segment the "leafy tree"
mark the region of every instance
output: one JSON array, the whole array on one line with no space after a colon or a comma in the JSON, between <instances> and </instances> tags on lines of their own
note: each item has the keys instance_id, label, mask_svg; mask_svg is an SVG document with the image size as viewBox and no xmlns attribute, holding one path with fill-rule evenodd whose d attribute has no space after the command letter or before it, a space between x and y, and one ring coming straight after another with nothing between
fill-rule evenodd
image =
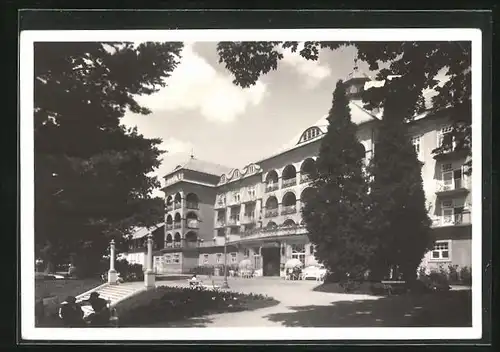
<instances>
[{"instance_id":1,"label":"leafy tree","mask_svg":"<svg viewBox=\"0 0 500 352\"><path fill-rule=\"evenodd\" d=\"M127 110L145 115L151 111L136 101L136 96L152 94L166 85L165 80L177 66L183 43L145 43L138 45L130 43L35 43L34 133L35 143L35 233L36 247L50 269L53 263L69 260L70 254L84 259L90 263L97 263L107 247L110 236L120 240L133 226L150 225L161 220L158 209L160 203L163 209L162 199L151 199L151 190L160 184L150 173L159 166L162 151L158 149L161 139L148 139L138 133L136 129L128 129L119 123Z\"/></svg>"},{"instance_id":2,"label":"leafy tree","mask_svg":"<svg viewBox=\"0 0 500 352\"><path fill-rule=\"evenodd\" d=\"M351 120L350 112L343 82L339 81L333 94L333 104L328 116L329 125L328 130L321 142L320 152L316 163L317 169L312 181L312 194L307 198L302 212L309 234L310 241L315 245L317 258L331 271L343 275L347 273L352 277L361 277L368 268L369 261L373 253L373 248L366 223L367 211L367 185L363 171L365 152L363 147L356 137L357 127Z\"/></svg>"},{"instance_id":3,"label":"leafy tree","mask_svg":"<svg viewBox=\"0 0 500 352\"><path fill-rule=\"evenodd\" d=\"M431 113L445 114L452 119L453 131L433 153L440 154L451 149L453 140L455 140L457 149L463 149L470 152L471 134L471 47L470 42L328 42L310 42L305 42L299 54L307 60L317 60L322 49L335 50L343 46L352 45L357 48L357 58L368 63L370 70L378 71L376 79L383 80L390 75L401 75L406 83L404 88L408 93L405 110L422 112L422 90L432 88L438 93L432 99ZM261 75L277 69L279 61L283 58L282 49L290 48L295 53L298 49L298 42L220 42L217 47L221 63L235 76L234 83L242 87L254 85ZM366 108L382 107L386 97L390 92L387 86L369 88L362 96ZM446 70L449 80L442 86L437 86L436 75L442 70ZM410 120L415 116L406 112L405 119Z\"/></svg>"},{"instance_id":4,"label":"leafy tree","mask_svg":"<svg viewBox=\"0 0 500 352\"><path fill-rule=\"evenodd\" d=\"M369 221L372 227L376 250L370 266L374 279L381 279L388 274L390 269L394 269L396 274L401 274L404 279L410 282L416 278L417 270L423 256L429 249L431 243L430 230L431 223L426 209L421 170L422 164L419 160L410 139L407 126L401 117L408 116L407 106L407 99L413 99L405 88L407 84L402 77L391 81L388 85L389 93L384 103L384 114L379 126L373 159L369 168L370 176L374 179L371 183L370 202L371 207Z\"/></svg>"}]
</instances>

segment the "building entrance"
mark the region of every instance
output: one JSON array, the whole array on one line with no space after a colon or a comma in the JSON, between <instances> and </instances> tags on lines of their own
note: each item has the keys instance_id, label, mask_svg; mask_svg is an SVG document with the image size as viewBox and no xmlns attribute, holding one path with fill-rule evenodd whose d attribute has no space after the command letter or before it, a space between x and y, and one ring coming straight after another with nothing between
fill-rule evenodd
<instances>
[{"instance_id":1,"label":"building entrance","mask_svg":"<svg viewBox=\"0 0 500 352\"><path fill-rule=\"evenodd\" d=\"M274 248L262 248L261 250L263 269L263 276L280 276L280 250L279 246Z\"/></svg>"}]
</instances>

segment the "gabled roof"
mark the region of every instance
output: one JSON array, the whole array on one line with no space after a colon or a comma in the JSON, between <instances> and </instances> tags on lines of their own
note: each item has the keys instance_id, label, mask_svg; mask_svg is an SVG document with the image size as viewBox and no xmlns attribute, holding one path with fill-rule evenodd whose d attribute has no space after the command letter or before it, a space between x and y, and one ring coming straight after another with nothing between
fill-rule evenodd
<instances>
[{"instance_id":1,"label":"gabled roof","mask_svg":"<svg viewBox=\"0 0 500 352\"><path fill-rule=\"evenodd\" d=\"M229 172L231 168L218 164L210 162L197 159L191 156L186 163L179 165L172 171L168 173L164 176L167 176L178 170L188 170L197 172L216 176L220 177L223 174Z\"/></svg>"}]
</instances>

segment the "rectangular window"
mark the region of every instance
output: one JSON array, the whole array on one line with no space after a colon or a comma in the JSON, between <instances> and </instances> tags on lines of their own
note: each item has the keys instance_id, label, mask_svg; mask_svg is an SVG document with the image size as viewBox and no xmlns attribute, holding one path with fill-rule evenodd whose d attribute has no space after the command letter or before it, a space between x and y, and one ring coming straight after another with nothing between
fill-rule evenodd
<instances>
[{"instance_id":1,"label":"rectangular window","mask_svg":"<svg viewBox=\"0 0 500 352\"><path fill-rule=\"evenodd\" d=\"M237 253L230 253L231 261L231 263L236 263L237 261Z\"/></svg>"},{"instance_id":2,"label":"rectangular window","mask_svg":"<svg viewBox=\"0 0 500 352\"><path fill-rule=\"evenodd\" d=\"M438 148L442 146L443 142L449 143L450 142L449 138L451 138L451 132L453 131L453 127L451 126L447 126L445 127L444 127L439 131L437 135L438 137L437 146Z\"/></svg>"},{"instance_id":3,"label":"rectangular window","mask_svg":"<svg viewBox=\"0 0 500 352\"><path fill-rule=\"evenodd\" d=\"M421 155L421 136L414 136L411 141L413 145L418 158L420 159Z\"/></svg>"},{"instance_id":4,"label":"rectangular window","mask_svg":"<svg viewBox=\"0 0 500 352\"><path fill-rule=\"evenodd\" d=\"M217 253L216 256L216 262L217 264L221 264L222 262L222 255L221 253Z\"/></svg>"},{"instance_id":5,"label":"rectangular window","mask_svg":"<svg viewBox=\"0 0 500 352\"><path fill-rule=\"evenodd\" d=\"M431 256L432 260L441 260L446 261L450 260L450 241L436 241L433 248Z\"/></svg>"},{"instance_id":6,"label":"rectangular window","mask_svg":"<svg viewBox=\"0 0 500 352\"><path fill-rule=\"evenodd\" d=\"M165 255L165 261L167 264L171 264L172 263L172 259L171 255L167 255L166 257Z\"/></svg>"},{"instance_id":7,"label":"rectangular window","mask_svg":"<svg viewBox=\"0 0 500 352\"><path fill-rule=\"evenodd\" d=\"M244 251L244 255L245 257L249 257L250 256L250 252L248 248L245 248Z\"/></svg>"},{"instance_id":8,"label":"rectangular window","mask_svg":"<svg viewBox=\"0 0 500 352\"><path fill-rule=\"evenodd\" d=\"M173 255L173 263L180 263L180 254L176 253L174 254Z\"/></svg>"}]
</instances>

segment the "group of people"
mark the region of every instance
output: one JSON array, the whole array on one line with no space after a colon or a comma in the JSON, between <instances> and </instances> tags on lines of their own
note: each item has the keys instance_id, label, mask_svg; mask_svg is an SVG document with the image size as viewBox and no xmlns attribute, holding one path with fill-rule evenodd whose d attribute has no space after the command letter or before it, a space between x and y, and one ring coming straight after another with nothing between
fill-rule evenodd
<instances>
[{"instance_id":1,"label":"group of people","mask_svg":"<svg viewBox=\"0 0 500 352\"><path fill-rule=\"evenodd\" d=\"M87 325L87 321L90 326L108 326L110 319L110 310L106 300L100 297L97 292L92 292L88 300L80 303L76 303L76 298L72 296L67 297L66 302L63 303L59 311L59 315L65 327L82 327ZM91 305L94 312L87 317L84 318L84 313L81 307L83 305Z\"/></svg>"}]
</instances>

